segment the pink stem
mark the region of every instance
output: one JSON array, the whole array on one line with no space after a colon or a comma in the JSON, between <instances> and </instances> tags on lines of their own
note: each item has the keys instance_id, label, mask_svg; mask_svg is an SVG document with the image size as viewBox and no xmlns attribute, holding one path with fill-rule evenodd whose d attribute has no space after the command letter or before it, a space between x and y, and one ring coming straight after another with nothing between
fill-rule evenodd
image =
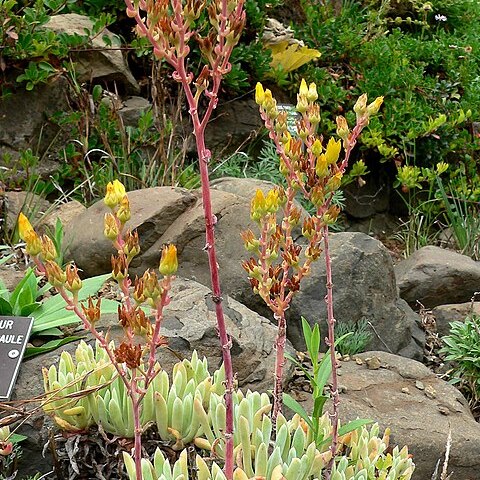
<instances>
[{"instance_id":1,"label":"pink stem","mask_svg":"<svg viewBox=\"0 0 480 480\"><path fill-rule=\"evenodd\" d=\"M210 158L210 153L205 147L203 131L196 138L200 166L202 189L202 196L206 230L206 249L208 254L212 289L212 298L215 304L218 332L222 349L222 353L226 379L225 401L226 409L226 425L225 440L226 444L225 467L225 474L228 480L233 478L233 405L233 369L231 357L231 341L227 333L223 309L219 275L219 269L216 256L215 243L214 227L216 220L213 215L209 182L208 167L208 162Z\"/></svg>"},{"instance_id":2,"label":"pink stem","mask_svg":"<svg viewBox=\"0 0 480 480\"><path fill-rule=\"evenodd\" d=\"M326 288L327 290L325 298L327 309L328 335L326 342L330 350L330 354L332 367L332 384L331 391L333 402L332 412L330 416L332 423L332 442L330 448L332 455L328 468L330 474L336 453L338 440L338 411L339 401L337 366L335 350L335 323L333 303L333 292L332 269L330 252L329 247L329 230L327 225L323 228L324 240L324 249L326 269Z\"/></svg>"},{"instance_id":3,"label":"pink stem","mask_svg":"<svg viewBox=\"0 0 480 480\"><path fill-rule=\"evenodd\" d=\"M275 424L278 414L282 412L283 398L283 369L285 362L286 329L286 325L285 312L283 311L279 314L274 314L274 316L277 321L277 335L275 341L276 356L275 367L275 380L273 396L274 403L273 407L272 420Z\"/></svg>"}]
</instances>

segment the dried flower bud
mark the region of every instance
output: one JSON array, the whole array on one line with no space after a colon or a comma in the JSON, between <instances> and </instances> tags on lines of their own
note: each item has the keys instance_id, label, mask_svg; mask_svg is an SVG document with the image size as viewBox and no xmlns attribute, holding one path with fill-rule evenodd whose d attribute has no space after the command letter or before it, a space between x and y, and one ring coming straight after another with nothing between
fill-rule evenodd
<instances>
[{"instance_id":1,"label":"dried flower bud","mask_svg":"<svg viewBox=\"0 0 480 480\"><path fill-rule=\"evenodd\" d=\"M88 297L88 304L86 308L83 304L81 306L85 316L93 326L100 318L101 310L100 305L101 307L101 298L98 298L95 305L91 296Z\"/></svg>"},{"instance_id":2,"label":"dried flower bud","mask_svg":"<svg viewBox=\"0 0 480 480\"><path fill-rule=\"evenodd\" d=\"M82 287L82 282L78 274L78 269L75 264L72 263L68 265L67 264L65 273L66 277L65 288L74 294L79 291Z\"/></svg>"},{"instance_id":3,"label":"dried flower bud","mask_svg":"<svg viewBox=\"0 0 480 480\"><path fill-rule=\"evenodd\" d=\"M120 231L117 220L112 213L106 213L104 217L104 236L110 240L115 241L119 235Z\"/></svg>"},{"instance_id":4,"label":"dried flower bud","mask_svg":"<svg viewBox=\"0 0 480 480\"><path fill-rule=\"evenodd\" d=\"M55 287L64 287L66 280L66 274L55 261L48 261L45 263L45 267L47 278L50 284Z\"/></svg>"},{"instance_id":5,"label":"dried flower bud","mask_svg":"<svg viewBox=\"0 0 480 480\"><path fill-rule=\"evenodd\" d=\"M125 236L125 243L123 248L123 252L127 257L129 261L134 257L140 253L140 247L138 233L136 230L132 233L129 229Z\"/></svg>"},{"instance_id":6,"label":"dried flower bud","mask_svg":"<svg viewBox=\"0 0 480 480\"><path fill-rule=\"evenodd\" d=\"M145 302L146 298L144 291L143 277L139 278L138 277L135 279L134 286L133 297L135 301L139 304Z\"/></svg>"},{"instance_id":7,"label":"dried flower bud","mask_svg":"<svg viewBox=\"0 0 480 480\"><path fill-rule=\"evenodd\" d=\"M124 342L120 344L119 348L114 350L115 360L120 364L125 363L128 368L132 369L139 368L141 361L141 356L142 354L140 345L131 345Z\"/></svg>"},{"instance_id":8,"label":"dried flower bud","mask_svg":"<svg viewBox=\"0 0 480 480\"><path fill-rule=\"evenodd\" d=\"M167 276L175 274L178 268L177 250L175 245L169 244L163 248L160 261L159 270L162 275Z\"/></svg>"},{"instance_id":9,"label":"dried flower bud","mask_svg":"<svg viewBox=\"0 0 480 480\"><path fill-rule=\"evenodd\" d=\"M308 217L310 218L305 218L304 221L302 229L302 234L306 239L310 240L313 236L315 232L316 228L315 230L316 217Z\"/></svg>"},{"instance_id":10,"label":"dried flower bud","mask_svg":"<svg viewBox=\"0 0 480 480\"><path fill-rule=\"evenodd\" d=\"M44 261L48 261L55 260L57 256L57 251L55 246L51 238L47 235L43 235L41 238L42 249L41 250L41 255Z\"/></svg>"},{"instance_id":11,"label":"dried flower bud","mask_svg":"<svg viewBox=\"0 0 480 480\"><path fill-rule=\"evenodd\" d=\"M240 233L243 240L246 250L252 252L258 252L259 247L260 243L258 239L253 234L252 230L249 229Z\"/></svg>"},{"instance_id":12,"label":"dried flower bud","mask_svg":"<svg viewBox=\"0 0 480 480\"><path fill-rule=\"evenodd\" d=\"M148 269L150 270L145 271L142 277L143 289L143 294L147 299L151 299L153 304L157 298L162 294L162 290L159 284L158 278L154 270Z\"/></svg>"},{"instance_id":13,"label":"dried flower bud","mask_svg":"<svg viewBox=\"0 0 480 480\"><path fill-rule=\"evenodd\" d=\"M112 276L116 281L120 281L126 278L128 272L127 261L125 256L122 251L118 256L111 255L112 272Z\"/></svg>"},{"instance_id":14,"label":"dried flower bud","mask_svg":"<svg viewBox=\"0 0 480 480\"><path fill-rule=\"evenodd\" d=\"M131 213L129 201L127 195L124 195L120 202L118 211L117 211L116 215L122 224L125 224L131 217Z\"/></svg>"}]
</instances>

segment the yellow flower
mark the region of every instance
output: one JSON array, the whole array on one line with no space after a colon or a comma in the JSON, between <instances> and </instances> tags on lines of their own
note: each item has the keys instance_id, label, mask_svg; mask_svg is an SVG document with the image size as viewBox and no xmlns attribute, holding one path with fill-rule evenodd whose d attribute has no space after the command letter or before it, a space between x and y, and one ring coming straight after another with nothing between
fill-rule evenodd
<instances>
[{"instance_id":1,"label":"yellow flower","mask_svg":"<svg viewBox=\"0 0 480 480\"><path fill-rule=\"evenodd\" d=\"M326 156L325 154L322 154L317 157L316 165L315 168L317 176L320 178L322 178L326 176L328 172L328 165L327 161Z\"/></svg>"},{"instance_id":2,"label":"yellow flower","mask_svg":"<svg viewBox=\"0 0 480 480\"><path fill-rule=\"evenodd\" d=\"M256 221L257 221L264 216L266 207L265 202L265 197L263 191L259 189L257 189L256 193L251 202L251 218Z\"/></svg>"},{"instance_id":3,"label":"yellow flower","mask_svg":"<svg viewBox=\"0 0 480 480\"><path fill-rule=\"evenodd\" d=\"M34 231L32 226L27 217L21 212L19 215L18 220L18 225L19 235L21 239L25 242L26 242L26 235L33 231Z\"/></svg>"},{"instance_id":4,"label":"yellow flower","mask_svg":"<svg viewBox=\"0 0 480 480\"><path fill-rule=\"evenodd\" d=\"M326 159L328 165L330 165L337 162L338 160L341 148L341 144L340 140L336 141L335 139L331 138L330 138L329 142L328 142L325 155Z\"/></svg>"},{"instance_id":5,"label":"yellow flower","mask_svg":"<svg viewBox=\"0 0 480 480\"><path fill-rule=\"evenodd\" d=\"M266 197L265 200L265 206L266 210L270 213L274 213L278 210L279 204L279 194L278 190L274 189L273 189L268 192Z\"/></svg>"},{"instance_id":6,"label":"yellow flower","mask_svg":"<svg viewBox=\"0 0 480 480\"><path fill-rule=\"evenodd\" d=\"M166 276L175 274L178 268L177 250L175 245L169 244L163 248L159 268L159 270L162 275Z\"/></svg>"},{"instance_id":7,"label":"yellow flower","mask_svg":"<svg viewBox=\"0 0 480 480\"><path fill-rule=\"evenodd\" d=\"M367 107L367 111L369 115L373 115L377 114L380 108L383 103L384 98L385 97L381 96L375 99L374 102L370 103Z\"/></svg>"},{"instance_id":8,"label":"yellow flower","mask_svg":"<svg viewBox=\"0 0 480 480\"><path fill-rule=\"evenodd\" d=\"M367 96L366 94L362 94L358 99L353 109L357 116L357 119L363 116L367 111Z\"/></svg>"},{"instance_id":9,"label":"yellow flower","mask_svg":"<svg viewBox=\"0 0 480 480\"><path fill-rule=\"evenodd\" d=\"M312 82L313 83L310 83L308 90L307 98L309 102L313 102L317 100L318 98L317 88L316 84Z\"/></svg>"},{"instance_id":10,"label":"yellow flower","mask_svg":"<svg viewBox=\"0 0 480 480\"><path fill-rule=\"evenodd\" d=\"M106 194L104 199L104 203L110 208L115 208L122 200L126 196L126 191L124 185L117 179L107 184L107 189Z\"/></svg>"},{"instance_id":11,"label":"yellow flower","mask_svg":"<svg viewBox=\"0 0 480 480\"><path fill-rule=\"evenodd\" d=\"M255 92L255 101L258 105L262 106L264 102L265 98L265 93L262 84L259 82L257 82Z\"/></svg>"},{"instance_id":12,"label":"yellow flower","mask_svg":"<svg viewBox=\"0 0 480 480\"><path fill-rule=\"evenodd\" d=\"M303 97L307 97L309 90L306 82L305 79L302 78L299 90L299 96Z\"/></svg>"}]
</instances>

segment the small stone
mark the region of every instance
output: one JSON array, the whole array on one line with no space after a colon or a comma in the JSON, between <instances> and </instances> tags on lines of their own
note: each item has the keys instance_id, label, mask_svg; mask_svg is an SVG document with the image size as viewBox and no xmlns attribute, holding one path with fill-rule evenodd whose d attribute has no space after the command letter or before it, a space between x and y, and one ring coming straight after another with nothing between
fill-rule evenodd
<instances>
[{"instance_id":1,"label":"small stone","mask_svg":"<svg viewBox=\"0 0 480 480\"><path fill-rule=\"evenodd\" d=\"M401 389L402 393L410 395L410 391L408 387L404 387Z\"/></svg>"},{"instance_id":2,"label":"small stone","mask_svg":"<svg viewBox=\"0 0 480 480\"><path fill-rule=\"evenodd\" d=\"M347 388L345 385L339 385L338 388L338 392L341 393L339 394L346 393L348 389Z\"/></svg>"},{"instance_id":3,"label":"small stone","mask_svg":"<svg viewBox=\"0 0 480 480\"><path fill-rule=\"evenodd\" d=\"M437 394L437 393L433 386L431 385L427 385L427 386L425 389L425 396L426 394L427 398L432 399L436 398Z\"/></svg>"},{"instance_id":4,"label":"small stone","mask_svg":"<svg viewBox=\"0 0 480 480\"><path fill-rule=\"evenodd\" d=\"M425 390L425 386L424 385L421 381L417 380L415 383L415 387L420 390Z\"/></svg>"},{"instance_id":5,"label":"small stone","mask_svg":"<svg viewBox=\"0 0 480 480\"><path fill-rule=\"evenodd\" d=\"M443 406L439 405L441 406L438 406L438 408L439 412L446 416L450 414L450 410L447 407Z\"/></svg>"},{"instance_id":6,"label":"small stone","mask_svg":"<svg viewBox=\"0 0 480 480\"><path fill-rule=\"evenodd\" d=\"M342 357L342 360L345 362L347 362L351 360L351 359L350 355L346 355Z\"/></svg>"},{"instance_id":7,"label":"small stone","mask_svg":"<svg viewBox=\"0 0 480 480\"><path fill-rule=\"evenodd\" d=\"M363 365L363 360L361 358L355 357L355 361L357 365Z\"/></svg>"},{"instance_id":8,"label":"small stone","mask_svg":"<svg viewBox=\"0 0 480 480\"><path fill-rule=\"evenodd\" d=\"M376 370L380 369L381 365L380 359L377 357L372 357L370 358L366 358L365 361L369 370Z\"/></svg>"}]
</instances>

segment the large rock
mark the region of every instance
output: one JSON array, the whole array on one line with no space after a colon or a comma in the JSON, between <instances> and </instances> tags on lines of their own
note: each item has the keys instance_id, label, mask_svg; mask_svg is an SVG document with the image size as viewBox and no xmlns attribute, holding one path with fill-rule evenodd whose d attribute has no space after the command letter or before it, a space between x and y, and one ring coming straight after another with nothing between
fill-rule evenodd
<instances>
[{"instance_id":1,"label":"large rock","mask_svg":"<svg viewBox=\"0 0 480 480\"><path fill-rule=\"evenodd\" d=\"M143 257L158 242L173 223L198 200L198 196L183 189L168 187L157 187L129 192L129 197L132 214L132 218L127 224L127 228L137 229L140 239L141 255L134 260L132 272L142 274L141 268L144 266ZM103 201L99 201L76 217L76 221L68 225L65 230L65 243L68 249L67 255L71 256L87 277L102 274L111 270L110 256L114 251L110 241L103 236L103 221L104 215L109 209L104 205ZM156 264L150 263L147 268L158 266L158 261L160 257L160 250L156 251Z\"/></svg>"},{"instance_id":2,"label":"large rock","mask_svg":"<svg viewBox=\"0 0 480 480\"><path fill-rule=\"evenodd\" d=\"M79 52L75 59L75 65L78 82L89 82L93 80L97 83L102 82L115 83L120 92L138 93L140 89L127 64L121 50L112 48L122 46L119 38L107 29L100 32L94 32L94 22L85 16L73 13L52 16L45 27L59 34L64 33L72 35L88 36L93 50ZM110 45L105 42L104 37L108 37Z\"/></svg>"},{"instance_id":3,"label":"large rock","mask_svg":"<svg viewBox=\"0 0 480 480\"><path fill-rule=\"evenodd\" d=\"M214 304L206 287L194 281L177 278L172 289L172 301L165 311L161 332L169 338L169 349L159 349L157 357L163 368L171 373L173 365L178 362L178 357L187 359L195 348L200 356L208 357L211 374L221 364L221 349L216 331L216 320ZM273 346L276 330L270 322L229 297L224 296L224 306L226 325L232 340L232 354L233 366L240 387L265 391L272 388L274 375L275 352ZM18 432L27 435L28 439L23 444L25 462L20 466L22 474L48 471L50 460L41 458L43 444L48 440L48 429L53 422L39 410L29 417ZM42 367L48 367L59 360L60 349L28 360L22 364L13 397L14 400L29 399L43 394ZM111 338L120 341L123 336L116 316L106 316L98 323L98 329L108 330ZM290 379L292 371L292 364L288 363L285 369L285 382ZM61 349L73 353L77 344L69 344ZM292 351L290 344L287 348Z\"/></svg>"},{"instance_id":4,"label":"large rock","mask_svg":"<svg viewBox=\"0 0 480 480\"><path fill-rule=\"evenodd\" d=\"M464 398L456 388L440 379L421 363L384 352L368 352L356 356L360 365L354 361L340 362L340 374L339 381L341 393L340 398L340 418L342 423L359 418L371 419L379 424L382 429L391 428L391 445L407 445L416 465L416 469L413 478L417 480L431 480L437 460L443 458L449 430L452 435L452 446L450 454L449 469L455 480L478 480L480 469L480 425L474 419ZM311 398L304 398L304 404L311 412Z\"/></svg>"},{"instance_id":5,"label":"large rock","mask_svg":"<svg viewBox=\"0 0 480 480\"><path fill-rule=\"evenodd\" d=\"M340 322L370 321L373 334L370 348L385 349L414 358L421 358L424 334L416 325L418 318L404 301L398 298L391 259L388 252L380 242L360 233L332 234L331 246L334 272L336 320ZM162 244L176 243L179 254L179 275L210 286L210 277L207 254L201 251L205 245L203 210L200 193L165 187L129 192L133 219L126 225L139 230L142 253L132 261L132 273L141 275L146 268L154 268L158 265ZM223 292L264 316L271 317L270 313L259 296L253 294L249 282L241 264L248 257L239 234L243 230L253 227L250 220L250 200L231 193L212 189L212 208L217 218L216 231L216 244ZM67 228L66 240L74 260L87 276L110 271L110 256L113 250L109 242L103 239L103 217L106 207L100 201L78 217L74 225ZM323 298L325 294L325 262L321 259L312 268L312 275L307 277L287 313L289 320L289 338L297 349L303 348L300 324L301 314L312 322L322 320L322 331L325 332L326 307Z\"/></svg>"},{"instance_id":6,"label":"large rock","mask_svg":"<svg viewBox=\"0 0 480 480\"><path fill-rule=\"evenodd\" d=\"M432 308L439 305L465 302L469 301L476 291L480 290L480 262L472 260L470 257L434 246L427 246L416 251L409 257L395 266L395 273L401 297L412 306L416 306L418 300L427 308Z\"/></svg>"},{"instance_id":7,"label":"large rock","mask_svg":"<svg viewBox=\"0 0 480 480\"><path fill-rule=\"evenodd\" d=\"M9 169L6 178L15 178L20 175L18 171L18 164L10 164L5 161L4 154L10 155L15 161L19 156L18 152L29 148L42 155L54 139L60 128L49 120L54 113L68 109L69 104L67 95L68 83L65 78L61 78L51 79L44 85L37 85L33 91L20 90L3 99L0 103L0 153L1 165ZM50 163L43 160L37 168L44 169L44 163Z\"/></svg>"},{"instance_id":8,"label":"large rock","mask_svg":"<svg viewBox=\"0 0 480 480\"><path fill-rule=\"evenodd\" d=\"M385 350L412 358L421 359L423 350L424 334L419 325L420 319L403 300L399 299L396 287L392 260L388 251L380 241L361 233L348 232L330 234L330 248L332 260L334 299L334 312L337 323L368 321L372 335L371 340L367 348ZM324 337L327 331L326 322L326 308L324 299L326 292L326 281L325 264L323 256L313 265L311 275L305 279L288 312L289 322L289 337L296 348L302 348L303 343L299 318L303 315L310 323L319 322Z\"/></svg>"},{"instance_id":9,"label":"large rock","mask_svg":"<svg viewBox=\"0 0 480 480\"><path fill-rule=\"evenodd\" d=\"M432 309L433 316L435 317L437 333L441 336L449 335L450 330L450 322L459 321L463 322L467 316L474 314L480 316L480 302L467 302L460 304L454 304L440 305Z\"/></svg>"}]
</instances>

